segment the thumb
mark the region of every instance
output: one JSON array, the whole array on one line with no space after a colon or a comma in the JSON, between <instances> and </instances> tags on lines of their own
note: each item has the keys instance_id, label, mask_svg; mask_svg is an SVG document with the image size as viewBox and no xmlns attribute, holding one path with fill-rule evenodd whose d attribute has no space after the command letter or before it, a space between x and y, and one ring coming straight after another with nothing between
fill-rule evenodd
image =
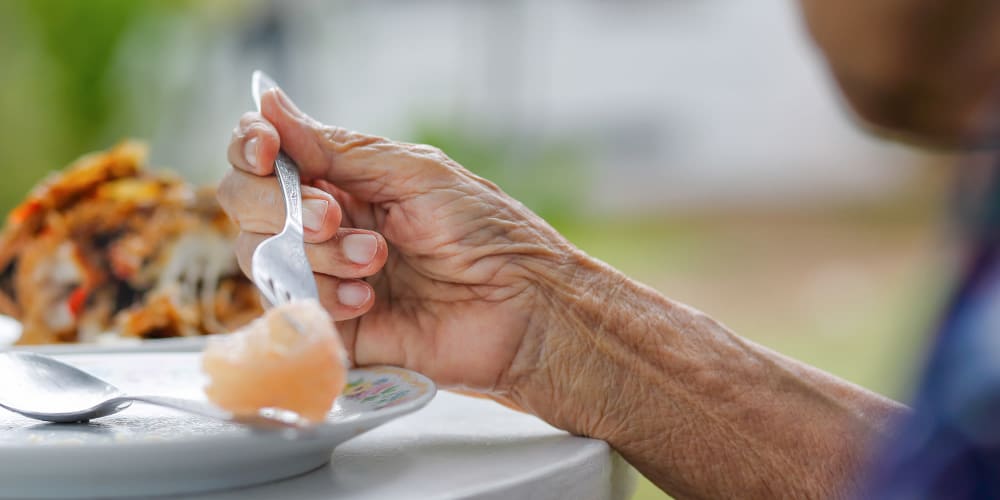
<instances>
[{"instance_id":1,"label":"thumb","mask_svg":"<svg viewBox=\"0 0 1000 500\"><path fill-rule=\"evenodd\" d=\"M279 135L281 149L297 163L304 178L311 180L326 180L361 200L377 203L399 199L453 183L459 167L439 150L429 146L402 143L322 124L301 111L281 89L275 88L264 93L261 99L261 114L273 124Z\"/></svg>"}]
</instances>

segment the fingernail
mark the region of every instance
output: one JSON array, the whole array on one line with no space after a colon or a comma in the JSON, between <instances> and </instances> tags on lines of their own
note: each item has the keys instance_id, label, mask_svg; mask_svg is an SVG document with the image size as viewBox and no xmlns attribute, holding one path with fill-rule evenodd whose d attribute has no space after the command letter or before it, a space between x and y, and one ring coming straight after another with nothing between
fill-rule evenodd
<instances>
[{"instance_id":1,"label":"fingernail","mask_svg":"<svg viewBox=\"0 0 1000 500\"><path fill-rule=\"evenodd\" d=\"M370 297L371 291L367 286L360 283L352 282L342 282L339 286L337 292L339 302L345 306L354 307L359 307L366 303Z\"/></svg>"},{"instance_id":2,"label":"fingernail","mask_svg":"<svg viewBox=\"0 0 1000 500\"><path fill-rule=\"evenodd\" d=\"M259 165L257 163L257 154L259 143L260 143L259 138L255 137L249 140L245 143L244 150L244 155L246 160L251 166L255 168L259 168Z\"/></svg>"},{"instance_id":3,"label":"fingernail","mask_svg":"<svg viewBox=\"0 0 1000 500\"><path fill-rule=\"evenodd\" d=\"M302 201L303 209L303 225L305 228L315 232L321 230L329 205L328 200L316 199L306 199Z\"/></svg>"},{"instance_id":4,"label":"fingernail","mask_svg":"<svg viewBox=\"0 0 1000 500\"><path fill-rule=\"evenodd\" d=\"M343 241L343 249L344 253L349 260L357 264L368 264L373 258L377 250L378 242L375 236L368 234L350 234L345 237Z\"/></svg>"}]
</instances>

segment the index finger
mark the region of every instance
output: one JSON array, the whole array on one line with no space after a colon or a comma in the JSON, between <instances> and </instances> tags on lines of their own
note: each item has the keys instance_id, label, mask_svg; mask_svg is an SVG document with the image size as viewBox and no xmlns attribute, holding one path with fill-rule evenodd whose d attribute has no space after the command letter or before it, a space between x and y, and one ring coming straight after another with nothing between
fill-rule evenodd
<instances>
[{"instance_id":1,"label":"index finger","mask_svg":"<svg viewBox=\"0 0 1000 500\"><path fill-rule=\"evenodd\" d=\"M262 96L262 114L280 136L280 148L296 161L303 176L312 179L321 179L332 182L362 200L372 202L391 201L455 183L464 170L439 150L430 146L401 143L336 127L325 126L299 110L280 89L271 89ZM270 150L257 155L260 161L274 161Z\"/></svg>"},{"instance_id":2,"label":"index finger","mask_svg":"<svg viewBox=\"0 0 1000 500\"><path fill-rule=\"evenodd\" d=\"M233 130L227 152L228 161L237 169L250 173L263 176L272 174L274 160L280 147L280 139L277 131L273 125L256 112L247 112L241 118L237 127Z\"/></svg>"}]
</instances>

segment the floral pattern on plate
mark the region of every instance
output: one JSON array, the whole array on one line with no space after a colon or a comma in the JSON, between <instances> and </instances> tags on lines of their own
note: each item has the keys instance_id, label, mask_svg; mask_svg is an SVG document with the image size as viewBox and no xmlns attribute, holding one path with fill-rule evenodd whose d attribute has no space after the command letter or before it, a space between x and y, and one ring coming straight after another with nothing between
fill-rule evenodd
<instances>
[{"instance_id":1,"label":"floral pattern on plate","mask_svg":"<svg viewBox=\"0 0 1000 500\"><path fill-rule=\"evenodd\" d=\"M430 390L425 378L414 376L413 372L397 368L384 366L380 367L369 367L362 371L354 371L350 374L347 385L341 398L369 407L374 410L392 407L411 401Z\"/></svg>"}]
</instances>

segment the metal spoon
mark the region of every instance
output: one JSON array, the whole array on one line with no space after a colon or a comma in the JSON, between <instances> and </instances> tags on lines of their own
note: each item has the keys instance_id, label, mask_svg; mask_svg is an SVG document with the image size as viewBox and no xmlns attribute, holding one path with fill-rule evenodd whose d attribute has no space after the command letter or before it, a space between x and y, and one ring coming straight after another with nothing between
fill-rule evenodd
<instances>
[{"instance_id":1,"label":"metal spoon","mask_svg":"<svg viewBox=\"0 0 1000 500\"><path fill-rule=\"evenodd\" d=\"M82 422L120 412L136 401L173 409L205 417L265 428L294 429L304 429L309 425L293 412L277 410L267 410L251 416L238 416L201 401L161 396L128 395L113 385L73 366L43 355L31 352L0 352L0 407L30 418L52 422Z\"/></svg>"}]
</instances>

